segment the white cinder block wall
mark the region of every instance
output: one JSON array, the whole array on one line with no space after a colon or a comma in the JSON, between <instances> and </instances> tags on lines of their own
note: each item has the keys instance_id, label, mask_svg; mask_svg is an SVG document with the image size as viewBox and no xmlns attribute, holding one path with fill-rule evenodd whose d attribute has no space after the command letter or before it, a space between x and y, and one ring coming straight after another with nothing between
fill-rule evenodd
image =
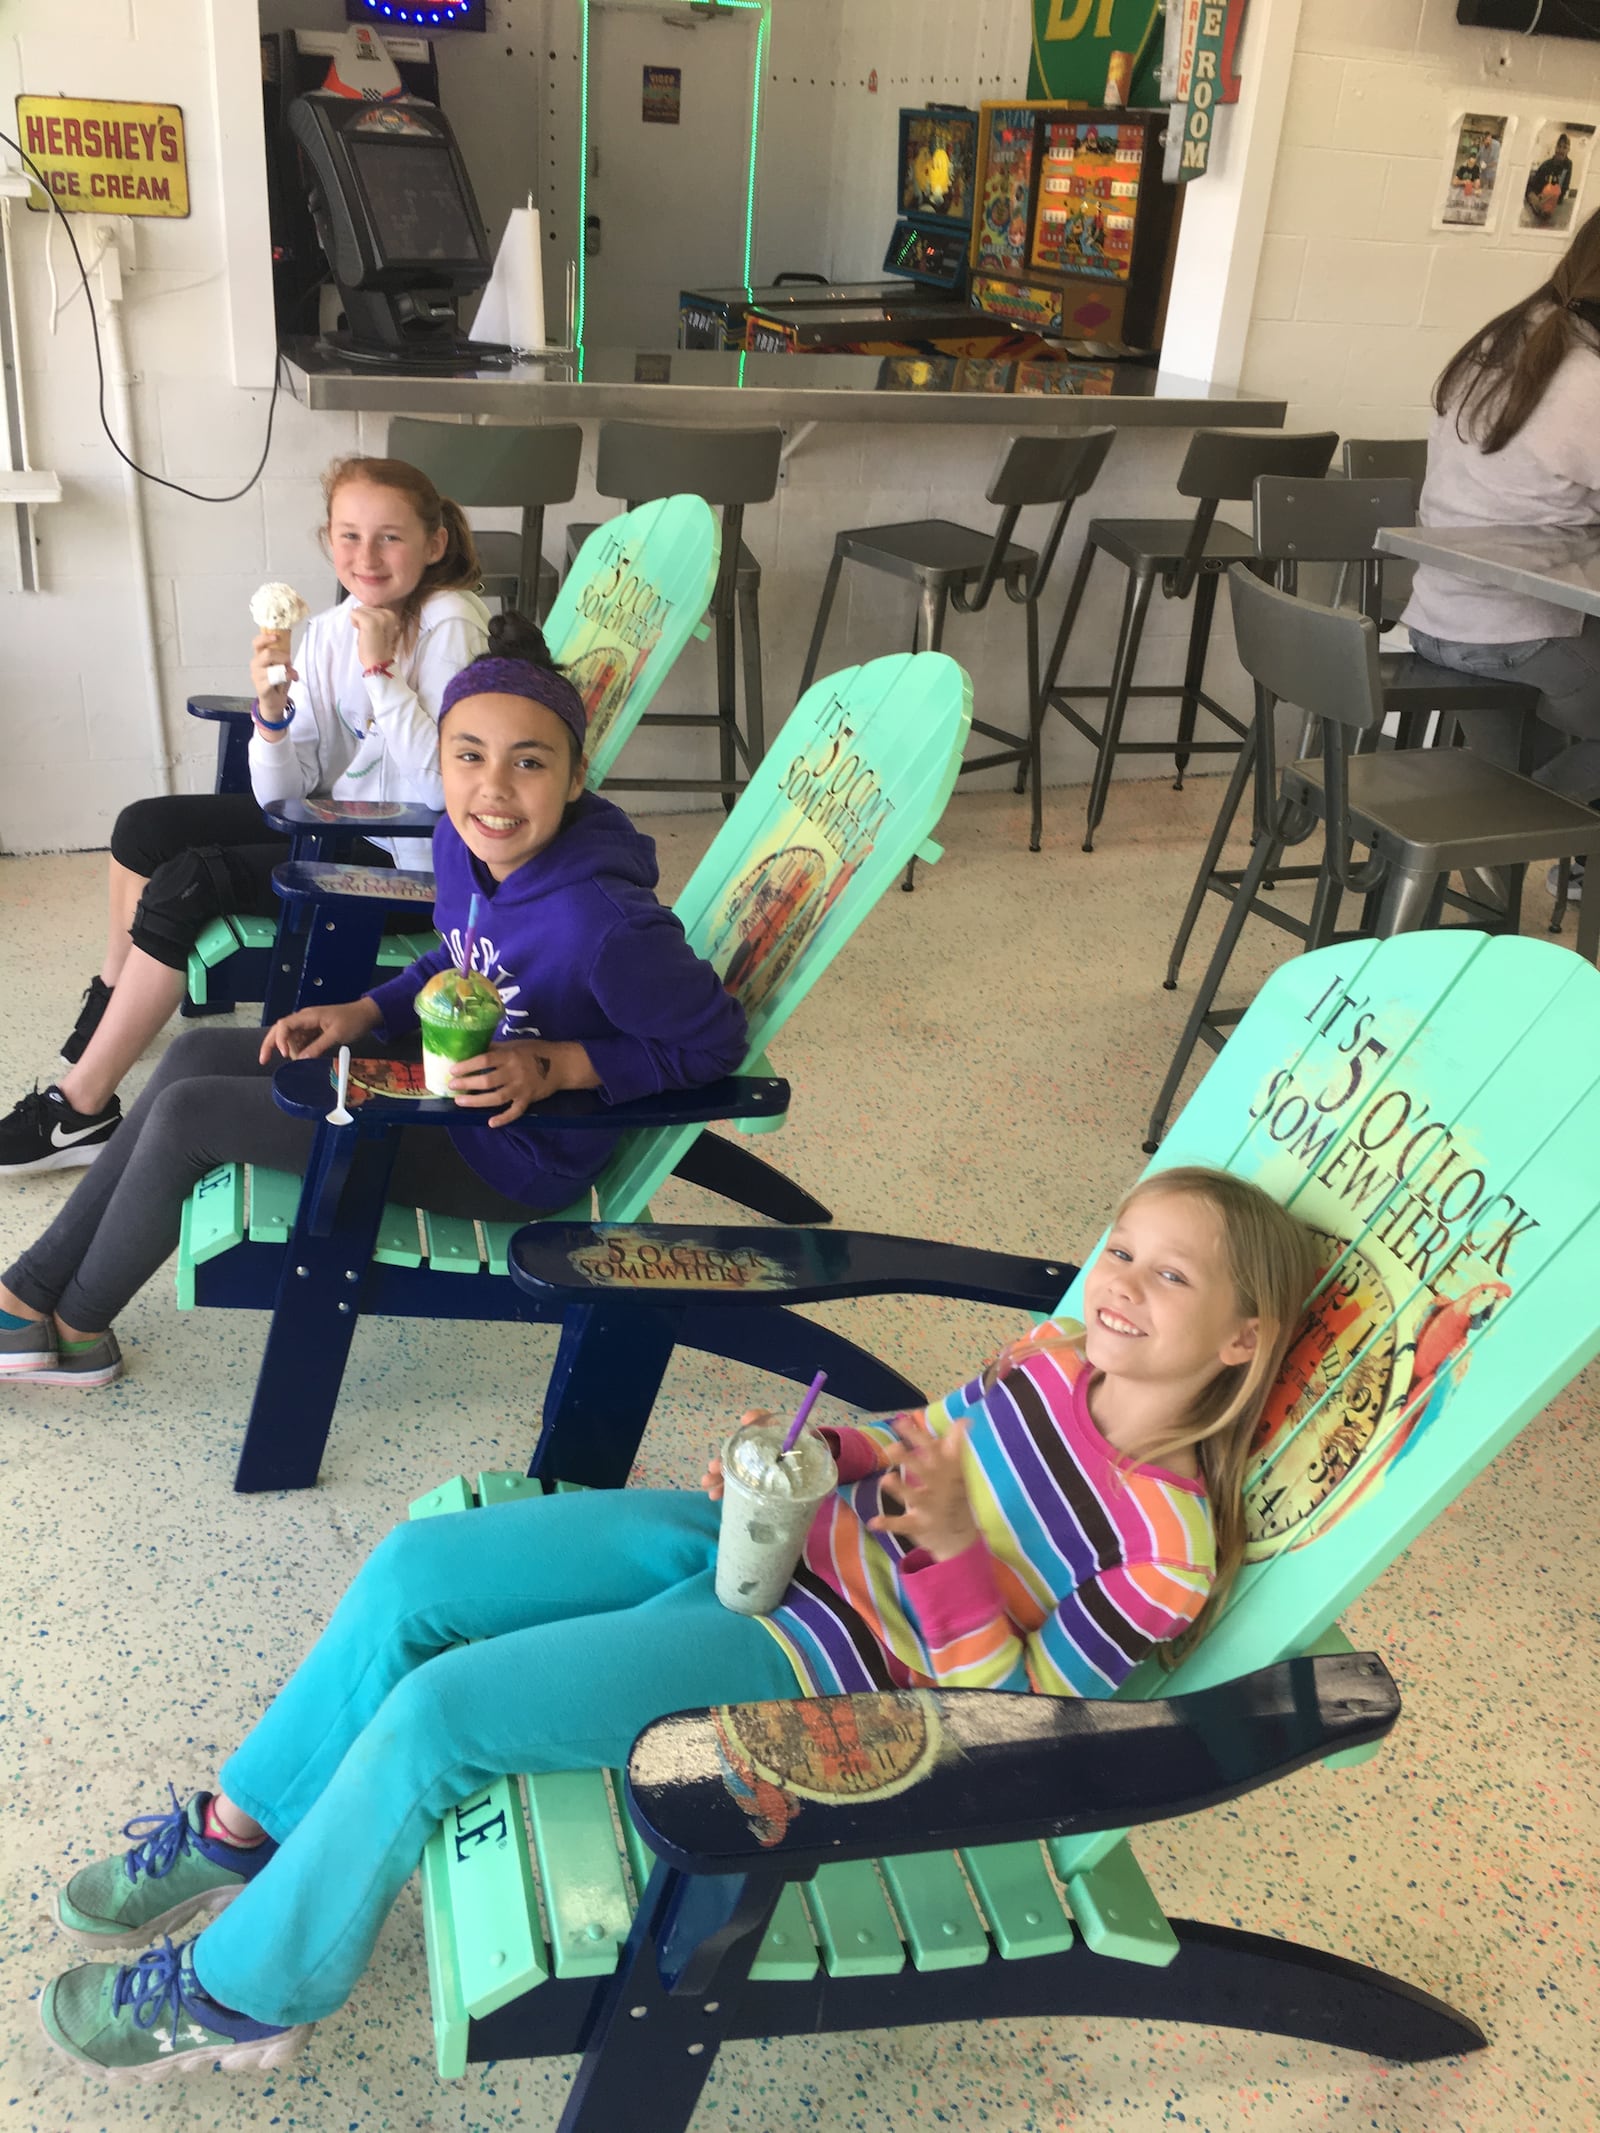
<instances>
[{"instance_id":1,"label":"white cinder block wall","mask_svg":"<svg viewBox=\"0 0 1600 2133\"><path fill-rule=\"evenodd\" d=\"M1600 44L1466 29L1456 23L1454 0L1304 0L1243 370L1244 385L1288 397L1290 426L1332 426L1345 435L1421 435L1426 429L1432 385L1447 359L1475 327L1534 289L1560 258L1561 245L1517 231L1516 219L1536 131L1544 119L1600 123ZM1499 227L1490 234L1433 229L1452 117L1467 110L1511 113L1519 124L1500 165ZM1592 167L1580 210L1600 209L1600 167Z\"/></svg>"}]
</instances>

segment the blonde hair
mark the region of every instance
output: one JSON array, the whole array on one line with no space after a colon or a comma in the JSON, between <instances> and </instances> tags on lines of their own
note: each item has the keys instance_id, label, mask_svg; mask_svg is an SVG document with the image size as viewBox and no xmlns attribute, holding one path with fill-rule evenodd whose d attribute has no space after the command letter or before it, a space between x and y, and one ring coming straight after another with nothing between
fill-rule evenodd
<instances>
[{"instance_id":1,"label":"blonde hair","mask_svg":"<svg viewBox=\"0 0 1600 2133\"><path fill-rule=\"evenodd\" d=\"M1255 1435L1321 1269L1310 1233L1262 1189L1226 1171L1183 1165L1140 1178L1111 1217L1113 1226L1137 1201L1158 1196L1187 1197L1209 1208L1217 1219L1240 1317L1257 1320L1257 1341L1248 1362L1220 1368L1170 1432L1143 1450L1140 1460L1158 1465L1191 1447L1207 1491L1215 1534L1216 1574L1202 1610L1181 1636L1157 1647L1162 1665L1173 1667L1216 1620L1242 1562L1246 1538L1244 1485ZM993 1366L994 1376L1053 1342L1039 1339L1014 1343Z\"/></svg>"},{"instance_id":2,"label":"blonde hair","mask_svg":"<svg viewBox=\"0 0 1600 2133\"><path fill-rule=\"evenodd\" d=\"M396 491L407 498L430 540L443 526L448 538L442 555L425 568L416 586L400 606L401 619L408 640L413 632L422 607L429 595L438 590L475 589L481 581L482 569L471 530L460 506L439 493L428 475L410 463L396 459L348 455L333 461L321 477L325 514L320 537L326 549L335 496L343 486L359 482Z\"/></svg>"}]
</instances>

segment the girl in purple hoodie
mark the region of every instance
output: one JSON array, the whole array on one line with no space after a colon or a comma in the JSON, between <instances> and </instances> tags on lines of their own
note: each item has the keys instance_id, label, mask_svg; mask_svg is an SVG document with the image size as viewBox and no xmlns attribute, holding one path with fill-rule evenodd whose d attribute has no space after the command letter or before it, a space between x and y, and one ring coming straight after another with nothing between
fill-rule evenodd
<instances>
[{"instance_id":1,"label":"girl in purple hoodie","mask_svg":"<svg viewBox=\"0 0 1600 2133\"><path fill-rule=\"evenodd\" d=\"M0 1378L93 1387L110 1383L123 1367L112 1320L178 1244L182 1206L197 1179L227 1161L304 1172L315 1127L276 1108L270 1081L278 1062L414 1032L416 992L459 953L472 895L481 898L474 964L497 985L507 1011L489 1050L453 1070L456 1103L490 1111L487 1132L475 1124L402 1132L389 1197L437 1215L515 1222L570 1204L603 1168L616 1136L595 1130L539 1130L519 1123L531 1105L561 1089L593 1088L611 1103L707 1083L738 1069L746 1047L745 1015L655 896L655 848L614 804L584 790L586 710L575 689L552 665L540 631L513 614L491 623L489 651L445 686L439 725L446 818L435 831L436 923L445 944L357 1001L297 1010L267 1031L194 1031L175 1040L126 1120L55 1220L0 1280Z\"/></svg>"}]
</instances>

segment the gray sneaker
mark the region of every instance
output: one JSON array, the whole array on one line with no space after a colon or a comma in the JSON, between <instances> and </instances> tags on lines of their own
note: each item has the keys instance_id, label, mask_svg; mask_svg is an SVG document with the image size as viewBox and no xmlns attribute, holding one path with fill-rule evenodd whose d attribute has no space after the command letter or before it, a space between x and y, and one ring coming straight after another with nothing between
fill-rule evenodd
<instances>
[{"instance_id":1,"label":"gray sneaker","mask_svg":"<svg viewBox=\"0 0 1600 2133\"><path fill-rule=\"evenodd\" d=\"M56 1896L57 1919L70 1933L101 1947L143 1946L155 1935L170 1934L199 1914L213 1915L227 1905L264 1866L277 1848L270 1840L250 1849L223 1844L204 1835L204 1814L210 1795L198 1792L181 1804L171 1786L172 1809L137 1817L125 1826L123 1834L136 1840L127 1853L99 1860L81 1869Z\"/></svg>"},{"instance_id":2,"label":"gray sneaker","mask_svg":"<svg viewBox=\"0 0 1600 2133\"><path fill-rule=\"evenodd\" d=\"M38 1371L56 1367L58 1360L58 1346L53 1319L44 1318L16 1328L0 1329L0 1377L31 1375Z\"/></svg>"},{"instance_id":3,"label":"gray sneaker","mask_svg":"<svg viewBox=\"0 0 1600 2133\"><path fill-rule=\"evenodd\" d=\"M0 1342L21 1340L24 1349L14 1354L0 1350L0 1378L11 1381L51 1383L86 1389L103 1388L122 1374L123 1362L119 1345L111 1330L84 1346L61 1349L52 1321L44 1321L47 1342L31 1327L25 1335L0 1332ZM25 1352L30 1335L34 1353Z\"/></svg>"}]
</instances>

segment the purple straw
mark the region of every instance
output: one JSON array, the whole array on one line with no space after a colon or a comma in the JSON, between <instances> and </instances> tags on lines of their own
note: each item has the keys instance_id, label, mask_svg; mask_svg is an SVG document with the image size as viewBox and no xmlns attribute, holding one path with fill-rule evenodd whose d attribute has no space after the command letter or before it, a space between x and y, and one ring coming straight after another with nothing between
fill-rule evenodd
<instances>
[{"instance_id":1,"label":"purple straw","mask_svg":"<svg viewBox=\"0 0 1600 2133\"><path fill-rule=\"evenodd\" d=\"M827 1380L827 1371L819 1371L813 1379L805 1395L782 1443L780 1455L787 1454L793 1449L817 1399Z\"/></svg>"},{"instance_id":2,"label":"purple straw","mask_svg":"<svg viewBox=\"0 0 1600 2133\"><path fill-rule=\"evenodd\" d=\"M470 975L476 939L481 896L475 891L470 900L466 931L463 938L461 967L463 976Z\"/></svg>"}]
</instances>

